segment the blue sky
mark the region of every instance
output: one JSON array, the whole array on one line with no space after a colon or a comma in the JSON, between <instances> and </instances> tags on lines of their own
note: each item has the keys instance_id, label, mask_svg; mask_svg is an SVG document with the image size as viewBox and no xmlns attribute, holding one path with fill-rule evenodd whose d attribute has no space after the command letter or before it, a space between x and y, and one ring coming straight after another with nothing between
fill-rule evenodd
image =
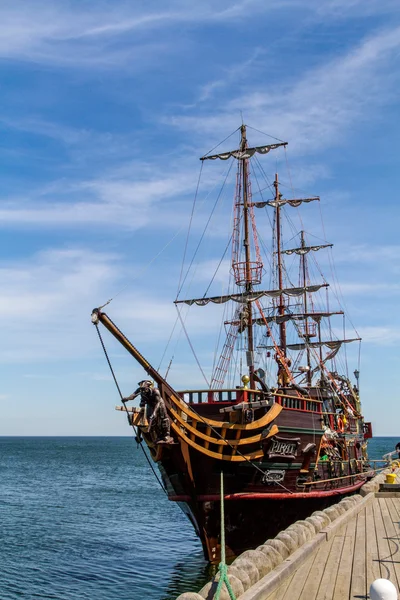
<instances>
[{"instance_id":1,"label":"blue sky","mask_svg":"<svg viewBox=\"0 0 400 600\"><path fill-rule=\"evenodd\" d=\"M248 125L289 142L288 155L293 183L302 193L321 195L326 239L335 243L334 253L337 278L353 323L363 338L361 374L364 413L378 435L397 435L400 409L396 390L400 335L398 303L400 297L399 188L400 7L397 0L318 0L165 2L4 2L0 7L0 307L2 386L0 393L0 435L128 434L124 417L112 409L119 402L90 319L91 309L118 294L106 310L157 367L176 319L174 306L188 221L199 172L199 157L240 126L241 114ZM176 347L176 335L162 363L163 372L174 353L171 380L177 387L202 383L183 336ZM124 393L130 393L144 373L107 337L107 342ZM213 358L204 342L220 316L213 309L208 317L197 314L187 323L206 369ZM198 265L199 285L205 283L227 240L216 226ZM208 164L199 221L206 213L207 195L223 175L226 164ZM277 166L285 166L282 153L262 164L271 176ZM266 138L252 131L252 143L265 143ZM146 264L166 246L165 250L146 268ZM233 137L223 149L237 145Z\"/></svg>"}]
</instances>

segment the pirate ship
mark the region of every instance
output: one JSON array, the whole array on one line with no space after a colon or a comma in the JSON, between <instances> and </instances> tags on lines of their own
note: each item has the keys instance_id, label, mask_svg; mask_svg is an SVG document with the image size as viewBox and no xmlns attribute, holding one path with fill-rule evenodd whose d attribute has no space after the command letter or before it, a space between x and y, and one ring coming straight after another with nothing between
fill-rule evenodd
<instances>
[{"instance_id":1,"label":"pirate ship","mask_svg":"<svg viewBox=\"0 0 400 600\"><path fill-rule=\"evenodd\" d=\"M292 223L291 212L305 203L319 202L319 197L285 198L277 174L270 185L258 157L280 148L286 150L286 141L254 147L248 146L246 125L241 125L239 149L218 154L204 155L200 161L229 161L237 166L233 213L232 254L230 266L231 286L222 294L175 300L178 309L186 305L201 310L211 303L224 306L226 338L209 384L203 389L176 390L146 359L113 322L102 309L95 309L91 316L100 336L99 324L103 325L125 348L156 383L166 408L173 443L162 443L155 427L150 428L144 413L121 398L130 423L147 445L151 457L158 465L169 500L177 502L193 524L202 542L205 555L212 563L219 560L220 472L224 473L225 499L226 553L232 556L260 544L294 521L356 492L364 482L367 474L366 438L371 437L371 425L364 422L359 396L357 369L354 384L349 378L343 349L351 342L358 343L361 338L340 336L331 322L344 312L329 309L329 285L318 270L319 281L312 280L314 254L320 251L329 252L332 245L323 240L310 243L304 229L288 245L285 241L285 217ZM262 211L270 219L272 251L264 259L256 217L256 211ZM265 190L258 184L258 193L252 193L251 180L258 167L263 174L272 197L265 199ZM271 285L265 286L264 281L269 277ZM292 280L295 268L298 281Z\"/></svg>"}]
</instances>

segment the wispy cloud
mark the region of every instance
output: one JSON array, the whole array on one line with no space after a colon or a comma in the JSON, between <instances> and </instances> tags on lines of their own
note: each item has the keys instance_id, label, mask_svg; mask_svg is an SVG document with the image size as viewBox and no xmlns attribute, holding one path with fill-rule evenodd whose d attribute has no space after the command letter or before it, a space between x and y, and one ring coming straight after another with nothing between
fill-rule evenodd
<instances>
[{"instance_id":1,"label":"wispy cloud","mask_svg":"<svg viewBox=\"0 0 400 600\"><path fill-rule=\"evenodd\" d=\"M133 10L127 10L117 6L111 7L98 6L96 11L90 10L83 6L72 8L67 2L53 3L41 1L27 4L18 2L13 5L2 6L0 10L0 30L1 34L0 55L4 58L76 68L98 67L109 68L124 64L129 60L130 64L138 69L144 68L145 56L152 60L162 50L159 43L149 43L144 40L134 39L123 46L113 43L113 36L119 35L159 24L166 18L165 14L151 14L139 13L135 15ZM168 52L165 46L162 51Z\"/></svg>"},{"instance_id":2,"label":"wispy cloud","mask_svg":"<svg viewBox=\"0 0 400 600\"><path fill-rule=\"evenodd\" d=\"M396 245L379 245L371 243L372 244L366 244L353 246L341 247L338 250L335 256L337 261L348 261L356 263L369 264L379 263L382 267L382 271L395 268L397 270L399 269L400 253L400 246Z\"/></svg>"},{"instance_id":3,"label":"wispy cloud","mask_svg":"<svg viewBox=\"0 0 400 600\"><path fill-rule=\"evenodd\" d=\"M76 359L96 350L95 339L90 328L90 311L100 300L104 299L111 288L117 289L123 282L124 269L118 255L89 251L82 248L75 249L57 250L49 249L22 261L17 260L0 263L0 320L3 333L3 343L0 349L0 356L4 362L40 362L44 360ZM148 309L147 299L136 299L128 311L133 323L145 323ZM160 315L164 312L159 305L155 314Z\"/></svg>"},{"instance_id":4,"label":"wispy cloud","mask_svg":"<svg viewBox=\"0 0 400 600\"><path fill-rule=\"evenodd\" d=\"M203 86L200 91L199 102L203 102L213 97L216 92L220 91L235 82L242 75L247 77L252 66L266 51L260 48L256 48L248 59L233 65L228 68L224 68L222 75L219 79L208 83Z\"/></svg>"},{"instance_id":5,"label":"wispy cloud","mask_svg":"<svg viewBox=\"0 0 400 600\"><path fill-rule=\"evenodd\" d=\"M168 32L185 24L197 25L217 23L227 25L266 17L270 14L286 12L320 16L329 13L331 17L342 18L344 14L367 15L386 12L397 8L393 1L359 0L333 0L305 2L296 0L283 0L279 3L265 2L261 0L242 0L232 3L225 0L215 3L208 0L201 3L189 3L178 0L170 0L161 5L155 2L133 4L105 2L90 6L84 4L72 5L64 0L56 3L45 0L38 0L28 3L18 0L10 4L3 4L0 8L0 57L28 62L49 64L72 68L112 68L129 65L130 69L140 70L164 56L180 43L176 36L173 45L170 39L160 36L160 32ZM156 42L153 33L157 31Z\"/></svg>"},{"instance_id":6,"label":"wispy cloud","mask_svg":"<svg viewBox=\"0 0 400 600\"><path fill-rule=\"evenodd\" d=\"M328 15L341 19L351 16L357 17L358 20L361 17L365 17L378 14L383 14L398 10L398 4L396 0L330 0L322 3L317 0L311 3L317 14L317 15L324 16Z\"/></svg>"},{"instance_id":7,"label":"wispy cloud","mask_svg":"<svg viewBox=\"0 0 400 600\"><path fill-rule=\"evenodd\" d=\"M388 72L392 73L392 87L397 80L397 72L392 68L395 63L391 60L397 55L400 48L400 26L380 32L367 38L344 55L308 71L296 81L282 81L274 87L274 91L260 84L254 84L248 93L234 97L215 110L212 106L207 107L209 113L194 117L183 115L170 117L169 122L178 128L195 130L199 133L222 137L223 133L234 130L237 126L239 110L246 108L244 117L247 122L258 124L258 128L268 132L279 132L279 137L296 140L295 148L303 150L314 151L323 145L338 143L346 133L346 129L373 107L391 101L393 89L388 86ZM385 80L385 95L381 93L383 80Z\"/></svg>"},{"instance_id":8,"label":"wispy cloud","mask_svg":"<svg viewBox=\"0 0 400 600\"><path fill-rule=\"evenodd\" d=\"M384 280L380 281L367 282L363 281L359 282L354 281L348 282L341 281L338 285L340 293L347 297L353 295L362 298L365 296L385 296L389 293L394 294L398 294L400 291L400 284L390 283Z\"/></svg>"},{"instance_id":9,"label":"wispy cloud","mask_svg":"<svg viewBox=\"0 0 400 600\"><path fill-rule=\"evenodd\" d=\"M91 310L109 297L111 289L115 293L125 288L124 294L119 296L108 309L116 320L124 325L127 334L142 342L147 349L156 342L166 343L177 318L173 297L176 281L172 278L171 282L164 284L162 297L157 295L157 287L155 283L143 285L143 280L127 286L137 268L132 263L126 264L120 254L98 253L77 247L63 250L51 249L39 253L27 259L0 262L0 324L3 334L3 342L0 349L0 359L5 362L34 362L46 360L76 359L83 356L97 354L98 348L90 321ZM202 312L193 312L188 319L184 310L183 315L193 335L207 336L218 326L221 310L208 311L206 323Z\"/></svg>"},{"instance_id":10,"label":"wispy cloud","mask_svg":"<svg viewBox=\"0 0 400 600\"><path fill-rule=\"evenodd\" d=\"M2 205L0 209L0 227L75 227L91 225L96 226L116 226L131 230L136 230L150 223L154 226L172 227L175 231L187 220L188 210L178 203L192 193L196 173L184 169L172 174L155 164L153 172L147 164L139 175L139 164L136 164L129 176L121 172L121 168L102 177L84 181L56 181L34 191L30 190L26 195L20 194L18 198L3 197Z\"/></svg>"},{"instance_id":11,"label":"wispy cloud","mask_svg":"<svg viewBox=\"0 0 400 600\"><path fill-rule=\"evenodd\" d=\"M370 344L375 344L379 346L392 346L396 344L400 341L400 328L396 326L394 327L370 326L360 327L360 332L363 342Z\"/></svg>"},{"instance_id":12,"label":"wispy cloud","mask_svg":"<svg viewBox=\"0 0 400 600\"><path fill-rule=\"evenodd\" d=\"M12 192L0 192L0 228L15 228L46 229L57 227L61 229L87 227L89 223L92 228L118 228L128 231L135 231L149 225L156 229L170 230L176 232L188 226L190 212L196 190L196 182L199 176L199 155L189 152L177 161L175 155L165 157L157 153L146 161L142 159L121 160L119 164L107 165L101 170L97 169L92 178L84 177L82 173L63 173L62 178L29 188L16 194ZM209 227L209 235L226 237L226 227L222 229L218 215L221 208L226 206L227 201L231 207L235 171L230 165L222 164L202 179L202 185L197 197L194 231L202 231L210 213L210 203L219 195L215 216ZM221 186L228 172L227 186Z\"/></svg>"},{"instance_id":13,"label":"wispy cloud","mask_svg":"<svg viewBox=\"0 0 400 600\"><path fill-rule=\"evenodd\" d=\"M44 0L27 4L20 1L0 7L0 57L76 68L99 67L114 67L129 64L131 69L139 70L170 52L172 48L178 46L178 37L173 44L163 42L159 35L146 38L146 34L153 34L155 30L169 30L184 24L196 24L218 22L226 23L243 18L253 18L255 12L269 12L270 7L259 0L242 0L233 4L225 0L216 4L210 1L189 4L178 0L171 0L160 7L160 3L150 2L145 6L103 2L89 8L84 5L71 6L68 2L54 3ZM122 39L123 43L115 43Z\"/></svg>"}]
</instances>

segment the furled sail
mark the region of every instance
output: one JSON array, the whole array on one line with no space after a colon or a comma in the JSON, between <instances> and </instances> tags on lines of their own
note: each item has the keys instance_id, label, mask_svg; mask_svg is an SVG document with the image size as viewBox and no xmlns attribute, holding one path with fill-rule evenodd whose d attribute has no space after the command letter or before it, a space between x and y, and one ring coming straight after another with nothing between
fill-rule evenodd
<instances>
[{"instance_id":1,"label":"furled sail","mask_svg":"<svg viewBox=\"0 0 400 600\"><path fill-rule=\"evenodd\" d=\"M214 160L218 159L223 160L227 160L232 157L239 160L248 159L252 157L256 153L265 154L272 150L282 146L286 146L288 142L282 142L282 143L260 146L249 148L244 149L246 150L236 150L214 155L206 156L201 157L200 160Z\"/></svg>"},{"instance_id":2,"label":"furled sail","mask_svg":"<svg viewBox=\"0 0 400 600\"><path fill-rule=\"evenodd\" d=\"M205 306L211 302L217 304L222 304L230 300L243 303L246 302L252 302L266 296L276 298L282 295L293 296L300 296L306 293L316 292L323 287L327 287L330 285L324 282L323 284L294 288L290 288L278 290L258 291L236 294L231 294L219 296L184 300L176 300L175 304L183 303L190 306L194 304L201 306Z\"/></svg>"},{"instance_id":3,"label":"furled sail","mask_svg":"<svg viewBox=\"0 0 400 600\"><path fill-rule=\"evenodd\" d=\"M290 321L298 321L310 318L316 322L316 323L320 322L322 318L326 318L335 315L340 314L344 314L343 311L336 311L334 312L321 312L307 313L291 314L279 315L265 316L265 320L263 318L259 318L253 319L253 323L261 326L265 325L265 322L279 324ZM229 324L228 320L225 324Z\"/></svg>"},{"instance_id":4,"label":"furled sail","mask_svg":"<svg viewBox=\"0 0 400 600\"><path fill-rule=\"evenodd\" d=\"M324 244L326 245L306 246L292 249L282 250L281 253L284 254L291 255L295 253L295 254L300 255L304 255L310 252L310 251L314 251L314 252L325 248L332 247L333 247L333 244Z\"/></svg>"},{"instance_id":5,"label":"furled sail","mask_svg":"<svg viewBox=\"0 0 400 600\"><path fill-rule=\"evenodd\" d=\"M315 348L325 346L331 350L335 350L340 348L342 344L346 343L350 343L356 341L361 341L361 338L352 338L354 339L337 340L333 340L317 342L312 342L305 344L306 343L292 344L288 344L286 347L291 350L299 350L297 351L303 350L307 348ZM275 347L273 344L268 346L259 346L265 348L272 351Z\"/></svg>"},{"instance_id":6,"label":"furled sail","mask_svg":"<svg viewBox=\"0 0 400 600\"><path fill-rule=\"evenodd\" d=\"M252 203L255 208L263 208L266 206L270 206L274 208L283 206L287 204L293 207L298 207L303 203L307 203L315 201L319 201L320 199L319 197L315 197L294 199L285 199L280 197L279 199Z\"/></svg>"}]
</instances>

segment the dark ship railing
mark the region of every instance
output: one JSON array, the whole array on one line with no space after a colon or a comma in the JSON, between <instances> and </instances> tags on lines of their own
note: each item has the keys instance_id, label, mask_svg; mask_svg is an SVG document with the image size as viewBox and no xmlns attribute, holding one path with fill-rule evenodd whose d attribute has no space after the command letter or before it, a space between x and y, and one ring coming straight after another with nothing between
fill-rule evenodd
<instances>
[{"instance_id":1,"label":"dark ship railing","mask_svg":"<svg viewBox=\"0 0 400 600\"><path fill-rule=\"evenodd\" d=\"M224 403L255 402L267 398L271 399L271 404L275 402L283 407L287 409L311 412L322 413L322 401L278 393L267 394L258 390L251 390L240 388L231 389L209 390L211 389L189 390L178 391L180 398L189 404L219 404ZM271 397L275 397L274 401Z\"/></svg>"}]
</instances>

